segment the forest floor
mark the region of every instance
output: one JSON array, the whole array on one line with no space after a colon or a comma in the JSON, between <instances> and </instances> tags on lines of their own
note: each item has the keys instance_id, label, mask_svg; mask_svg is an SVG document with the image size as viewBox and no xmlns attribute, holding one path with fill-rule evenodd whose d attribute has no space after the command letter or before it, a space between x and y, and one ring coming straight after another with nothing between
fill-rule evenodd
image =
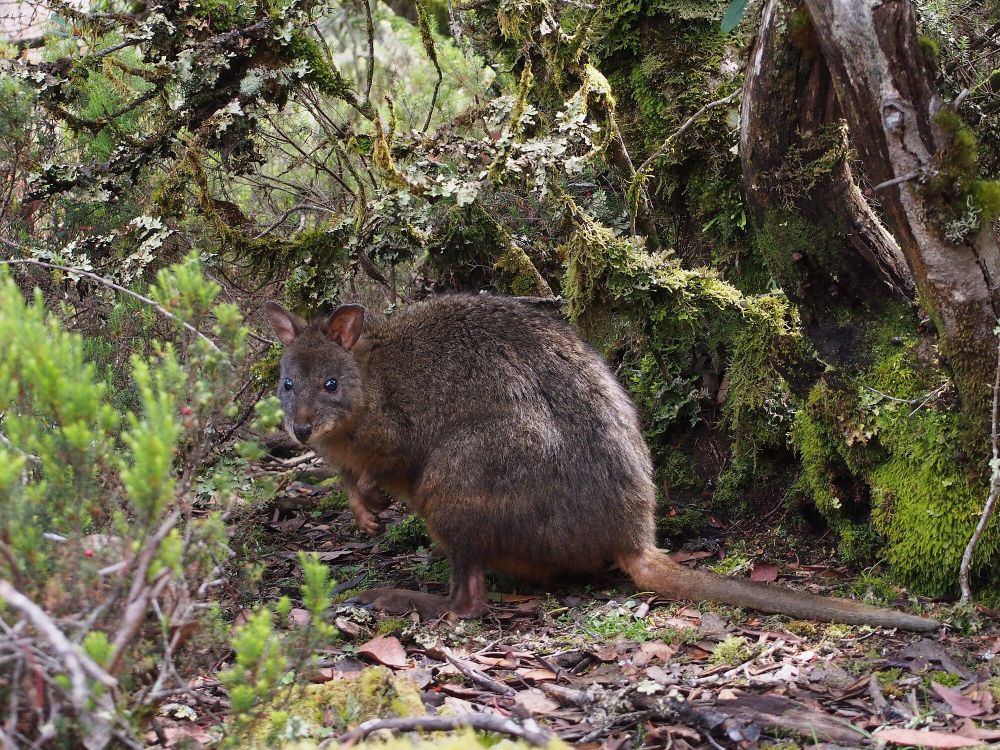
<instances>
[{"instance_id":1,"label":"forest floor","mask_svg":"<svg viewBox=\"0 0 1000 750\"><path fill-rule=\"evenodd\" d=\"M479 621L398 619L339 603L332 614L341 637L324 649L308 679L315 684L357 681L363 670L382 664L383 693L404 682L420 699L414 712L451 717L456 724L475 724L498 716L514 719L505 726L526 730L528 741L549 734L584 748L764 748L897 746L938 748L975 747L1000 740L1000 623L992 613L982 613L985 626L970 634L950 628L933 637L858 627L787 620L709 604L667 601L653 594L636 592L624 576L611 573L599 579L551 582L540 589L501 578L489 578L493 611ZM447 593L447 564L434 556L421 524L394 505L382 515L389 530L375 540L360 533L336 483L309 457L271 458L262 470L282 479L276 500L246 526L244 544L258 548L265 571L259 597L264 601L299 595L298 551L314 551L332 568L341 602L360 589L382 584ZM674 553L685 564L718 565L722 556L734 573L817 593L876 592L888 606L908 606L904 598L832 562L829 546L809 540L801 553L787 538L762 543L724 531L719 539ZM225 715L224 694L209 680L179 704L161 718L160 743L210 739L210 723L201 710L210 705ZM328 737L342 740L363 721L387 716L385 700L366 710L361 699L326 713ZM293 608L290 627L301 626L306 610Z\"/></svg>"}]
</instances>

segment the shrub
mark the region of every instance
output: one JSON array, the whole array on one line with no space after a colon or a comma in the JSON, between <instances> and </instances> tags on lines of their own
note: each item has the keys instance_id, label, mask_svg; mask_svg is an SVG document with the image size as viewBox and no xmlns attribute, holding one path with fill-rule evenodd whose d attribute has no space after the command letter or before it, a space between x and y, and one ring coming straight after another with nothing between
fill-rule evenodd
<instances>
[{"instance_id":1,"label":"shrub","mask_svg":"<svg viewBox=\"0 0 1000 750\"><path fill-rule=\"evenodd\" d=\"M121 413L112 406L116 398L88 355L95 350L82 335L67 331L37 293L27 302L5 268L0 268L0 601L0 701L14 712L4 724L15 745L28 746L37 738L57 739L71 746L104 747L112 738L131 743L159 702L182 685L191 657L184 647L201 624L218 615L210 600L228 558L226 515L238 498L231 478L234 463L257 454L252 444L237 445L234 457L218 460L228 448L223 437L237 410L231 395L245 374L247 331L235 306L218 302L219 286L205 279L195 255L160 271L148 293L178 324L167 338L150 342L150 356L133 356L130 371L137 409ZM322 633L317 615L330 601L325 569L305 559L307 608L316 615L311 634ZM241 659L266 627L266 613L259 613L235 638ZM236 701L241 673L234 666L226 682ZM212 502L204 501L197 488L215 486Z\"/></svg>"}]
</instances>

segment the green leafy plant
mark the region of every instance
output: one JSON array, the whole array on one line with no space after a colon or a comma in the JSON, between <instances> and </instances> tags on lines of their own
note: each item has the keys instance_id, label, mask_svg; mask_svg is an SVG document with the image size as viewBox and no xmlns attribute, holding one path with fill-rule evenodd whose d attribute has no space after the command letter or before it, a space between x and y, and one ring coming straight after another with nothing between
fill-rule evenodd
<instances>
[{"instance_id":1,"label":"green leafy plant","mask_svg":"<svg viewBox=\"0 0 1000 750\"><path fill-rule=\"evenodd\" d=\"M233 462L253 453L248 443L221 462L228 445L219 439L222 426L236 416L231 395L245 367L247 331L235 306L218 301L219 286L205 278L198 256L193 256L160 271L147 296L173 325L149 345L149 356L133 355L129 374L137 408L121 413L114 408L108 383L100 377L83 336L66 330L47 309L40 292L28 302L6 268L0 268L0 598L5 602L0 647L0 700L13 709L20 742L54 727L65 742L98 746L112 736L132 737L138 728L130 717L145 715L185 679L185 644L208 615L207 601L228 557L226 515L239 496L230 480ZM330 598L321 572L307 565L308 606L321 610ZM42 671L48 693L44 711L33 710L26 682ZM26 641L45 659L25 668ZM210 503L198 498L197 487L206 483L216 488ZM266 625L262 616L253 622L259 633ZM59 722L48 726L46 717L59 715Z\"/></svg>"}]
</instances>

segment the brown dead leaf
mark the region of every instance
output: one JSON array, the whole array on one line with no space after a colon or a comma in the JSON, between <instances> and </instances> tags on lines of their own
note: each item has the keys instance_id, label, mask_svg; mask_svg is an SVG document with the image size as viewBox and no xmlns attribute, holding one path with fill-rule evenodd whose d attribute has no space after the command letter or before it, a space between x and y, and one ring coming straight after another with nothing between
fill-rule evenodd
<instances>
[{"instance_id":1,"label":"brown dead leaf","mask_svg":"<svg viewBox=\"0 0 1000 750\"><path fill-rule=\"evenodd\" d=\"M535 688L519 691L516 695L514 701L516 705L520 706L533 714L550 714L559 709L559 704L549 698L540 690Z\"/></svg>"},{"instance_id":2,"label":"brown dead leaf","mask_svg":"<svg viewBox=\"0 0 1000 750\"><path fill-rule=\"evenodd\" d=\"M366 657L378 663L394 669L400 669L407 666L407 659L405 650L400 641L392 636L379 636L362 645L358 650L358 654Z\"/></svg>"},{"instance_id":3,"label":"brown dead leaf","mask_svg":"<svg viewBox=\"0 0 1000 750\"><path fill-rule=\"evenodd\" d=\"M932 682L932 688L935 693L950 706L951 712L957 716L967 718L981 715L985 713L984 707L962 694L959 690L942 685L936 682Z\"/></svg>"},{"instance_id":4,"label":"brown dead leaf","mask_svg":"<svg viewBox=\"0 0 1000 750\"><path fill-rule=\"evenodd\" d=\"M518 669L515 670L518 675L524 679L538 681L553 681L557 679L557 675L551 671L546 669Z\"/></svg>"},{"instance_id":5,"label":"brown dead leaf","mask_svg":"<svg viewBox=\"0 0 1000 750\"><path fill-rule=\"evenodd\" d=\"M778 569L776 565L771 563L755 563L752 569L750 578L754 581L761 582L771 582L776 580L778 575Z\"/></svg>"},{"instance_id":6,"label":"brown dead leaf","mask_svg":"<svg viewBox=\"0 0 1000 750\"><path fill-rule=\"evenodd\" d=\"M478 663L488 667L494 668L513 669L517 667L519 662L513 659L492 657L478 654L473 654L471 658Z\"/></svg>"},{"instance_id":7,"label":"brown dead leaf","mask_svg":"<svg viewBox=\"0 0 1000 750\"><path fill-rule=\"evenodd\" d=\"M633 663L638 667L644 667L656 660L667 661L675 653L676 649L664 643L655 641L649 641L641 644L633 657Z\"/></svg>"},{"instance_id":8,"label":"brown dead leaf","mask_svg":"<svg viewBox=\"0 0 1000 750\"><path fill-rule=\"evenodd\" d=\"M674 680L669 672L661 667L655 665L646 668L645 672L648 677L659 684L665 686L671 684Z\"/></svg>"},{"instance_id":9,"label":"brown dead leaf","mask_svg":"<svg viewBox=\"0 0 1000 750\"><path fill-rule=\"evenodd\" d=\"M898 728L888 728L877 732L873 735L877 740L897 745L908 746L916 746L939 749L972 747L981 744L980 740L949 733L934 731L926 731Z\"/></svg>"},{"instance_id":10,"label":"brown dead leaf","mask_svg":"<svg viewBox=\"0 0 1000 750\"><path fill-rule=\"evenodd\" d=\"M520 603L534 601L540 598L536 595L524 595L510 594L495 592L488 592L488 598L492 601L507 603Z\"/></svg>"},{"instance_id":11,"label":"brown dead leaf","mask_svg":"<svg viewBox=\"0 0 1000 750\"><path fill-rule=\"evenodd\" d=\"M289 612L289 620L291 624L300 627L304 627L308 625L310 619L310 615L309 611L303 608L292 608Z\"/></svg>"},{"instance_id":12,"label":"brown dead leaf","mask_svg":"<svg viewBox=\"0 0 1000 750\"><path fill-rule=\"evenodd\" d=\"M472 703L463 699L451 696L447 696L443 702L443 709L442 713L454 716L461 716L467 714L479 713L477 707Z\"/></svg>"},{"instance_id":13,"label":"brown dead leaf","mask_svg":"<svg viewBox=\"0 0 1000 750\"><path fill-rule=\"evenodd\" d=\"M991 730L978 727L971 719L965 718L956 733L962 736L980 740L984 742L992 742L1000 739L1000 730Z\"/></svg>"},{"instance_id":14,"label":"brown dead leaf","mask_svg":"<svg viewBox=\"0 0 1000 750\"><path fill-rule=\"evenodd\" d=\"M714 552L704 550L690 551L681 550L669 554L674 561L679 563L698 560L714 556Z\"/></svg>"}]
</instances>

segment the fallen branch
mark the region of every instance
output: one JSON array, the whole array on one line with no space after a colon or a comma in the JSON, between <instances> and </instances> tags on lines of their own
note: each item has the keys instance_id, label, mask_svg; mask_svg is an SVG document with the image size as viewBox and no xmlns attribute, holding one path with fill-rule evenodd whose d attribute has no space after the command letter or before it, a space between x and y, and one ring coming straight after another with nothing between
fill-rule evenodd
<instances>
[{"instance_id":1,"label":"fallen branch","mask_svg":"<svg viewBox=\"0 0 1000 750\"><path fill-rule=\"evenodd\" d=\"M684 122L676 131L666 138L662 145L645 160L636 171L637 179L644 179L647 171L655 160L662 156L670 146L674 142L707 112L715 108L732 102L742 92L738 89L728 95L719 99L707 103L701 107Z\"/></svg>"},{"instance_id":2,"label":"fallen branch","mask_svg":"<svg viewBox=\"0 0 1000 750\"><path fill-rule=\"evenodd\" d=\"M18 591L6 580L0 578L0 598L8 606L18 611L31 622L36 631L48 641L61 664L66 670L70 679L72 699L75 707L80 710L86 710L89 694L86 682L87 676L107 687L112 688L117 686L117 680L105 671L66 637L62 631L39 606Z\"/></svg>"},{"instance_id":3,"label":"fallen branch","mask_svg":"<svg viewBox=\"0 0 1000 750\"><path fill-rule=\"evenodd\" d=\"M960 565L959 578L961 593L960 604L966 605L971 602L972 594L969 579L972 560L979 541L992 515L1000 490L1000 446L998 446L998 401L1000 401L1000 344L998 344L996 369L993 390L991 432L992 459L990 463L991 475L989 494L976 527L964 551Z\"/></svg>"},{"instance_id":4,"label":"fallen branch","mask_svg":"<svg viewBox=\"0 0 1000 750\"><path fill-rule=\"evenodd\" d=\"M364 722L355 729L337 738L324 741L319 748L332 748L335 743L340 746L350 746L374 732L385 729L402 732L419 730L432 731L453 731L464 728L497 733L524 740L534 746L545 746L552 740L552 736L545 732L528 729L507 718L494 714L481 713L458 716L435 716L377 719Z\"/></svg>"},{"instance_id":5,"label":"fallen branch","mask_svg":"<svg viewBox=\"0 0 1000 750\"><path fill-rule=\"evenodd\" d=\"M457 658L453 654L449 649L444 649L443 652L447 660L461 672L465 676L477 685L498 695L510 697L515 695L516 691L507 685L492 679L481 672L474 669Z\"/></svg>"}]
</instances>

